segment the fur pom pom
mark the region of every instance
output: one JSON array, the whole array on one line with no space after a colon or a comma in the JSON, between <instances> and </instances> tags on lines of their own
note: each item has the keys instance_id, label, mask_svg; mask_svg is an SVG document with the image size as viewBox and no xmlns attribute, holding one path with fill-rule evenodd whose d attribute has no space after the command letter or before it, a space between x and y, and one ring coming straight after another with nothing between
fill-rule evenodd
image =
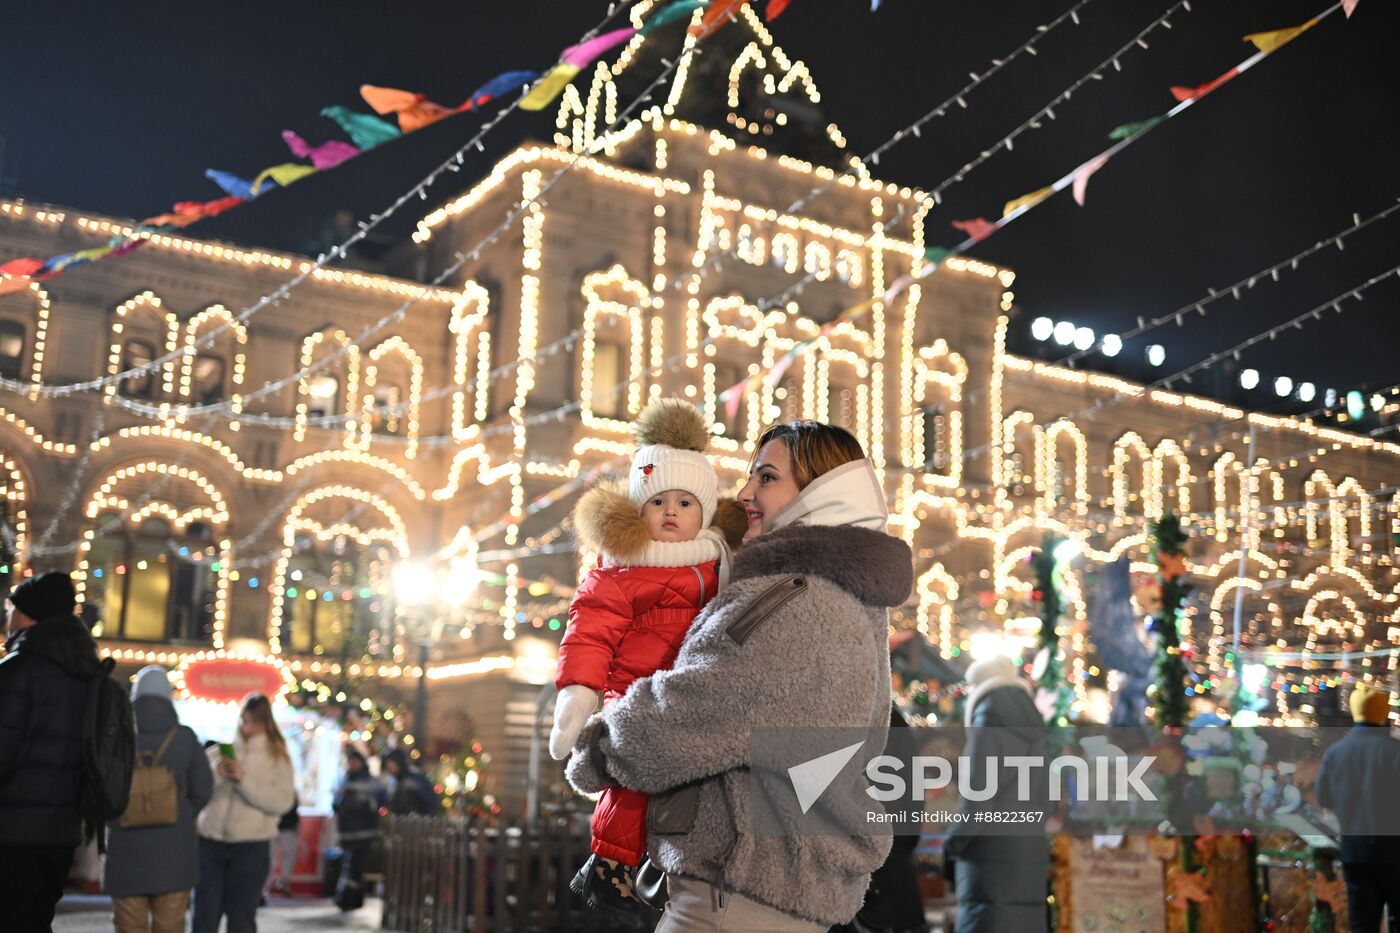
<instances>
[{"instance_id":1,"label":"fur pom pom","mask_svg":"<svg viewBox=\"0 0 1400 933\"><path fill-rule=\"evenodd\" d=\"M625 492L609 485L599 485L585 492L576 505L574 512L575 529L579 541L588 547L600 550L615 557L628 558L642 553L651 541L650 534L636 504L632 502Z\"/></svg>"},{"instance_id":2,"label":"fur pom pom","mask_svg":"<svg viewBox=\"0 0 1400 933\"><path fill-rule=\"evenodd\" d=\"M710 432L703 416L695 406L679 398L662 398L652 401L639 415L636 422L636 436L638 446L663 445L674 448L703 452L708 443Z\"/></svg>"},{"instance_id":3,"label":"fur pom pom","mask_svg":"<svg viewBox=\"0 0 1400 933\"><path fill-rule=\"evenodd\" d=\"M718 500L715 514L711 526L718 530L724 538L731 552L738 552L748 525L747 516L743 508L734 499L722 498Z\"/></svg>"}]
</instances>

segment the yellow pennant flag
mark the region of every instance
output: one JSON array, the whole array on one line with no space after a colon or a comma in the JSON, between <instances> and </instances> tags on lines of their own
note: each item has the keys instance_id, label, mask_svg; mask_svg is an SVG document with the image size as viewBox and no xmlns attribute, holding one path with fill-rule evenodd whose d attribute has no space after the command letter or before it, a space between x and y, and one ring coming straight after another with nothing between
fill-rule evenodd
<instances>
[{"instance_id":1,"label":"yellow pennant flag","mask_svg":"<svg viewBox=\"0 0 1400 933\"><path fill-rule=\"evenodd\" d=\"M1295 38L1312 25L1313 20L1301 26L1261 32L1250 34L1243 37L1245 41L1252 43L1260 52L1269 53Z\"/></svg>"},{"instance_id":2,"label":"yellow pennant flag","mask_svg":"<svg viewBox=\"0 0 1400 933\"><path fill-rule=\"evenodd\" d=\"M1047 198L1054 193L1054 187L1045 187L1008 202L1004 205L1003 217L1007 216L1020 208L1032 206Z\"/></svg>"},{"instance_id":3,"label":"yellow pennant flag","mask_svg":"<svg viewBox=\"0 0 1400 933\"><path fill-rule=\"evenodd\" d=\"M255 195L260 193L266 181L271 180L281 187L285 187L302 178L317 171L314 167L298 163L282 163L263 170L252 183L252 190Z\"/></svg>"},{"instance_id":4,"label":"yellow pennant flag","mask_svg":"<svg viewBox=\"0 0 1400 933\"><path fill-rule=\"evenodd\" d=\"M580 67L561 61L536 83L520 104L521 109L529 111L539 111L547 107L580 72Z\"/></svg>"}]
</instances>

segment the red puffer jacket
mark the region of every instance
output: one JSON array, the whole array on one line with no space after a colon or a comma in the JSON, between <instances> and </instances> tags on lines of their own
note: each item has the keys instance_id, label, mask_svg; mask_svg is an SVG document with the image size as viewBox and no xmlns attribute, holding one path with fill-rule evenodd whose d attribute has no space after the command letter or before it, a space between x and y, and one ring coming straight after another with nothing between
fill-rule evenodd
<instances>
[{"instance_id":1,"label":"red puffer jacket","mask_svg":"<svg viewBox=\"0 0 1400 933\"><path fill-rule=\"evenodd\" d=\"M673 567L602 566L590 572L575 594L569 613L569 627L560 646L556 683L559 688L578 683L604 693L605 702L622 695L635 680L671 666L695 617L718 590L718 562L710 562L691 566Z\"/></svg>"}]
</instances>

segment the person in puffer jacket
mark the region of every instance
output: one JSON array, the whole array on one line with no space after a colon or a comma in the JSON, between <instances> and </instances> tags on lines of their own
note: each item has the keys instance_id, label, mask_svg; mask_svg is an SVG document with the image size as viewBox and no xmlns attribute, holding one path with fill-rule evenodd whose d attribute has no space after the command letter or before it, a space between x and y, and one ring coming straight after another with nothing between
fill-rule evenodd
<instances>
[{"instance_id":1,"label":"person in puffer jacket","mask_svg":"<svg viewBox=\"0 0 1400 933\"><path fill-rule=\"evenodd\" d=\"M197 824L200 841L198 882L195 893L192 926L193 933L218 933L222 916L228 916L227 933L256 933L255 913L271 866L269 842L277 835L280 817L296 802L293 768L285 740L274 720L270 700L264 695L254 693L244 699L232 758L223 757L217 745L207 753L216 778L211 800L199 814Z\"/></svg>"},{"instance_id":2,"label":"person in puffer jacket","mask_svg":"<svg viewBox=\"0 0 1400 933\"><path fill-rule=\"evenodd\" d=\"M703 452L710 432L697 408L679 399L658 399L639 415L636 432L638 445L625 493L601 485L584 494L574 514L580 541L599 554L598 563L577 590L569 611L569 626L560 648L556 682L560 691L550 743L552 757L566 757L585 721L600 705L623 696L633 681L670 666L696 615L721 588L729 562L729 547L722 533L709 526L718 508L716 473ZM591 825L591 855L571 887L594 909L632 914L630 870L640 865L646 850L646 795L623 788L610 788L597 803Z\"/></svg>"},{"instance_id":3,"label":"person in puffer jacket","mask_svg":"<svg viewBox=\"0 0 1400 933\"><path fill-rule=\"evenodd\" d=\"M839 427L808 421L774 426L761 437L748 484L738 494L750 523L727 589L698 616L671 668L635 682L626 694L591 718L575 745L566 776L584 794L619 786L650 794L648 856L665 874L669 901L656 933L787 931L817 933L856 917L873 873L891 850L891 836L863 831L869 805L863 769L849 768L823 795L821 809L842 832L773 834L755 822L784 793L797 806L788 774L756 760L767 750L754 748L754 730L857 729L875 750L883 749L889 725L888 607L902 605L913 588L913 557L906 543L886 533L887 509L877 474L855 438Z\"/></svg>"}]
</instances>

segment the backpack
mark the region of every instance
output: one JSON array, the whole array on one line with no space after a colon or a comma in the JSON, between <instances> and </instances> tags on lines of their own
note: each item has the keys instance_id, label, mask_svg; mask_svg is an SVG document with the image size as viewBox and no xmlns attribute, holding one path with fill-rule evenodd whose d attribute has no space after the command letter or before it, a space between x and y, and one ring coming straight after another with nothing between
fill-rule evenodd
<instances>
[{"instance_id":1,"label":"backpack","mask_svg":"<svg viewBox=\"0 0 1400 933\"><path fill-rule=\"evenodd\" d=\"M100 832L110 820L117 818L127 807L136 756L136 737L132 705L127 692L111 677L116 662L108 656L100 662L99 671L90 679L82 726L82 766L79 797L79 811L85 825L87 840L97 835L99 851L105 853L105 833Z\"/></svg>"},{"instance_id":2,"label":"backpack","mask_svg":"<svg viewBox=\"0 0 1400 933\"><path fill-rule=\"evenodd\" d=\"M181 727L177 724L167 734L155 753L140 753L132 773L130 799L118 822L121 829L134 829L172 825L178 821L180 796L175 776L171 769L158 763Z\"/></svg>"}]
</instances>

